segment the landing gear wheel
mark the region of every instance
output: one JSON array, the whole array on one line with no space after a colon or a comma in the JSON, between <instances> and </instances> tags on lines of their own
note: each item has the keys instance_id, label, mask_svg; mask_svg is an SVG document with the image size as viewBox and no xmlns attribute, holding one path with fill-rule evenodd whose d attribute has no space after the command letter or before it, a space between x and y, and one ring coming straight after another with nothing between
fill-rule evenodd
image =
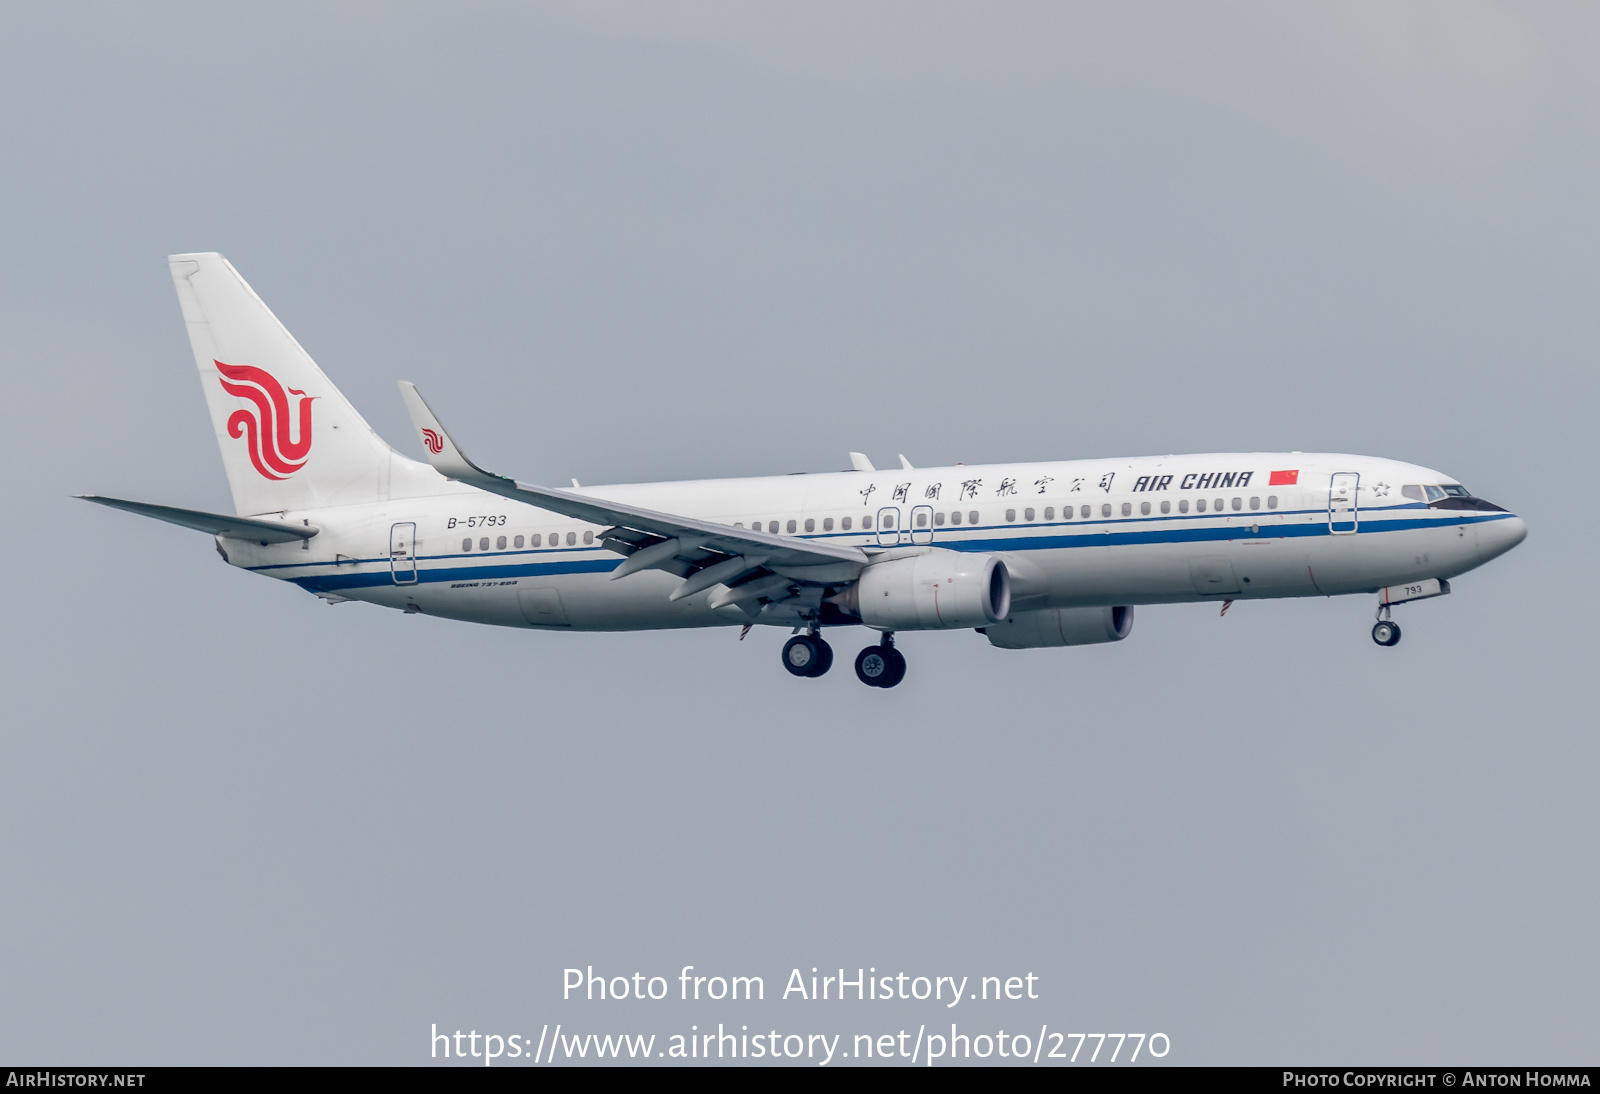
<instances>
[{"instance_id":1,"label":"landing gear wheel","mask_svg":"<svg viewBox=\"0 0 1600 1094\"><path fill-rule=\"evenodd\" d=\"M784 666L791 674L802 677L819 677L828 671L833 661L833 653L830 646L819 637L808 635L799 635L790 639L783 648L782 659Z\"/></svg>"},{"instance_id":2,"label":"landing gear wheel","mask_svg":"<svg viewBox=\"0 0 1600 1094\"><path fill-rule=\"evenodd\" d=\"M890 662L890 673L879 682L878 686L882 688L893 688L903 681L907 670L907 662L903 655L896 648L889 647L884 651Z\"/></svg>"},{"instance_id":3,"label":"landing gear wheel","mask_svg":"<svg viewBox=\"0 0 1600 1094\"><path fill-rule=\"evenodd\" d=\"M820 656L816 667L811 676L820 677L826 674L832 667L834 660L834 653L831 646L818 635L812 635L812 640L819 649Z\"/></svg>"},{"instance_id":4,"label":"landing gear wheel","mask_svg":"<svg viewBox=\"0 0 1600 1094\"><path fill-rule=\"evenodd\" d=\"M1397 644L1401 637L1401 630L1399 626L1391 621L1384 620L1376 623L1372 630L1372 638L1376 644L1386 647L1391 647Z\"/></svg>"},{"instance_id":5,"label":"landing gear wheel","mask_svg":"<svg viewBox=\"0 0 1600 1094\"><path fill-rule=\"evenodd\" d=\"M891 688L899 684L904 678L907 666L904 656L891 645L883 644L864 648L856 658L855 669L858 679L869 686L884 688Z\"/></svg>"}]
</instances>

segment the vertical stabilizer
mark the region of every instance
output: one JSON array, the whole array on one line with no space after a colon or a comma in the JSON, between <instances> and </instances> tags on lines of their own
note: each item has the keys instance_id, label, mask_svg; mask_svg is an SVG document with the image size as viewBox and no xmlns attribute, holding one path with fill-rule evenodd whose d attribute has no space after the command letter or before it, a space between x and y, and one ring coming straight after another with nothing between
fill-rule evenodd
<instances>
[{"instance_id":1,"label":"vertical stabilizer","mask_svg":"<svg viewBox=\"0 0 1600 1094\"><path fill-rule=\"evenodd\" d=\"M432 470L395 453L369 426L226 259L216 252L169 256L169 263L238 514L247 515L355 504L388 498L397 477L405 494L416 493L420 478L438 480Z\"/></svg>"}]
</instances>

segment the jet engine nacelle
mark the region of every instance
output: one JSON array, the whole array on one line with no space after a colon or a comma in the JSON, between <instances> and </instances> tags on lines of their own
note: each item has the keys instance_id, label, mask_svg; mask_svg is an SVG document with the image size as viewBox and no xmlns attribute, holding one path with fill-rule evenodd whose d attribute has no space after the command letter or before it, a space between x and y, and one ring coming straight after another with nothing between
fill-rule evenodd
<instances>
[{"instance_id":1,"label":"jet engine nacelle","mask_svg":"<svg viewBox=\"0 0 1600 1094\"><path fill-rule=\"evenodd\" d=\"M981 628L1005 619L1010 607L1010 579L1004 563L990 555L936 549L932 552L870 564L861 571L859 581L841 598L842 606L855 612L867 626L881 630L950 629Z\"/></svg>"},{"instance_id":2,"label":"jet engine nacelle","mask_svg":"<svg viewBox=\"0 0 1600 1094\"><path fill-rule=\"evenodd\" d=\"M1003 621L984 628L991 645L1007 649L1045 648L1120 641L1132 631L1134 608L1118 607L1048 609L1018 613Z\"/></svg>"}]
</instances>

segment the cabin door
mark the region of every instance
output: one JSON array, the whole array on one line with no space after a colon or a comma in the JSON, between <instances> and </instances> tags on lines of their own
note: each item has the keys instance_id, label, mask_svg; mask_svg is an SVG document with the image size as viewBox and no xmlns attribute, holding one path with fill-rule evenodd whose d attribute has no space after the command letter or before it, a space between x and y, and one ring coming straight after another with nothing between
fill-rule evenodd
<instances>
[{"instance_id":1,"label":"cabin door","mask_svg":"<svg viewBox=\"0 0 1600 1094\"><path fill-rule=\"evenodd\" d=\"M1336 473L1331 476L1328 506L1329 530L1336 535L1356 533L1358 525L1358 502L1357 497L1359 473Z\"/></svg>"},{"instance_id":2,"label":"cabin door","mask_svg":"<svg viewBox=\"0 0 1600 1094\"><path fill-rule=\"evenodd\" d=\"M391 528L390 554L392 578L395 584L402 585L416 584L418 580L415 553L415 523L395 523Z\"/></svg>"}]
</instances>

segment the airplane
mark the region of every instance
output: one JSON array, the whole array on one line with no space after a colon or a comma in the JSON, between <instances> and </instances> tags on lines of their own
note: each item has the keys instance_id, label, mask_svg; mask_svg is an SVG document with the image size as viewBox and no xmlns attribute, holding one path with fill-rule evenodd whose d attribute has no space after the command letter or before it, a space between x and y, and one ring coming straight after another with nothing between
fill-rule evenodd
<instances>
[{"instance_id":1,"label":"airplane","mask_svg":"<svg viewBox=\"0 0 1600 1094\"><path fill-rule=\"evenodd\" d=\"M859 452L841 472L566 488L532 485L483 470L468 457L413 384L398 385L427 462L403 456L378 436L222 254L170 255L169 265L233 497L234 516L90 495L83 499L212 534L218 553L231 566L293 583L332 604L363 601L415 614L542 631L614 631L697 627L788 627L781 664L796 677L821 677L834 661L823 631L861 625L879 636L855 657L855 674L866 685L892 689L907 675L895 634L915 630L975 630L994 646L1010 650L1119 642L1130 634L1136 605L1269 599L1376 593L1375 643L1392 648L1401 638L1392 607L1450 593L1450 580L1510 550L1526 537L1525 521L1436 470L1394 460L1342 454L1241 452L917 468L901 454L898 468L880 469Z\"/></svg>"}]
</instances>

